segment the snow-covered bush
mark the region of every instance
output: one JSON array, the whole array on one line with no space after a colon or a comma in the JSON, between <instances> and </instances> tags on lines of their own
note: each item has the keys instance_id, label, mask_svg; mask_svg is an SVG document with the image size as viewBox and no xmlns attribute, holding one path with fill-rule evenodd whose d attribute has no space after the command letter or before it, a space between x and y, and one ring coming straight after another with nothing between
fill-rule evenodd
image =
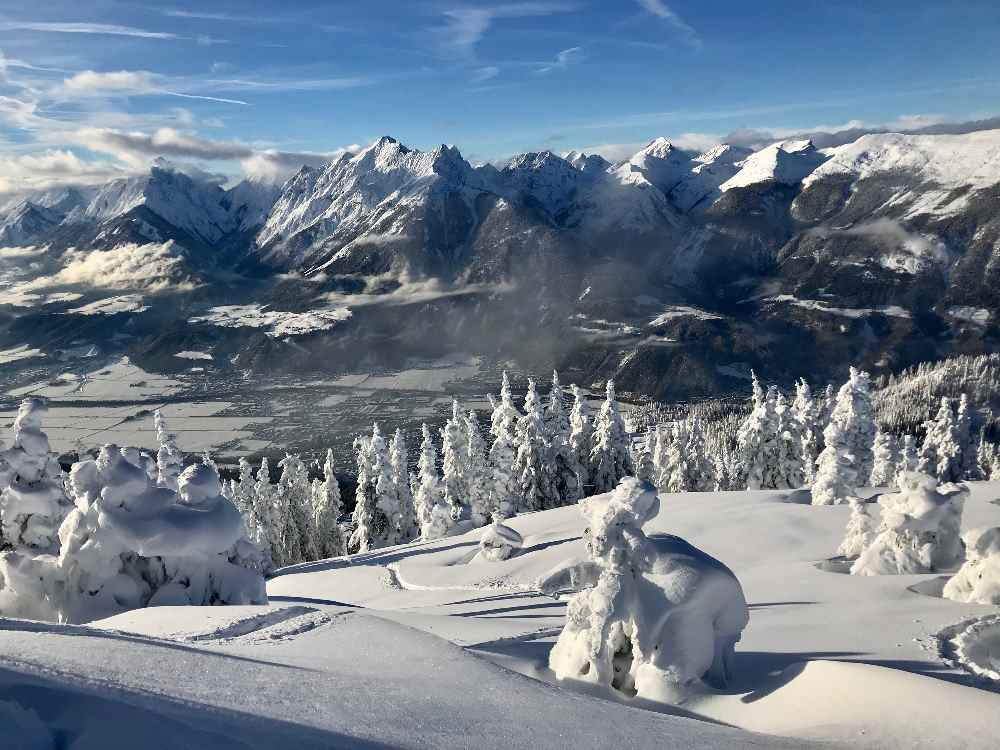
<instances>
[{"instance_id":1,"label":"snow-covered bush","mask_svg":"<svg viewBox=\"0 0 1000 750\"><path fill-rule=\"evenodd\" d=\"M874 503L867 503L858 498L851 498L850 503L851 512L843 540L837 551L838 555L845 557L857 557L872 544L878 532L878 517L872 512L876 507Z\"/></svg>"},{"instance_id":2,"label":"snow-covered bush","mask_svg":"<svg viewBox=\"0 0 1000 750\"><path fill-rule=\"evenodd\" d=\"M192 465L179 475L177 492L152 482L145 470L127 460L117 446L107 444L96 459L75 463L69 482L75 505L59 529L59 556L8 553L0 557L0 608L6 614L40 613L44 605L46 618L79 623L135 608L160 605L252 604L267 603L261 571L231 562L241 557L235 550L244 533L241 517L233 503L222 496L218 474L206 464Z\"/></svg>"},{"instance_id":3,"label":"snow-covered bush","mask_svg":"<svg viewBox=\"0 0 1000 750\"><path fill-rule=\"evenodd\" d=\"M499 518L486 528L480 540L479 553L481 558L491 561L501 561L509 558L523 547L523 538L517 531L503 524Z\"/></svg>"},{"instance_id":4,"label":"snow-covered bush","mask_svg":"<svg viewBox=\"0 0 1000 750\"><path fill-rule=\"evenodd\" d=\"M963 547L960 536L961 518L968 489L960 485L938 485L937 479L914 471L901 475L899 492L880 496L881 522L877 534L868 547L862 551L849 572L854 575L910 574L928 573L948 569L962 559Z\"/></svg>"},{"instance_id":5,"label":"snow-covered bush","mask_svg":"<svg viewBox=\"0 0 1000 750\"><path fill-rule=\"evenodd\" d=\"M734 647L749 619L748 607L738 580L723 564L679 538L667 535L645 536L641 526L658 513L659 503L654 485L627 476L612 493L582 501L580 509L589 522L585 535L590 559L572 566L564 565L538 584L548 594L565 587L566 583L590 586L569 599L566 624L550 656L550 665L559 679L579 680L611 687L627 695L672 702L682 696L685 688L701 678L716 686L726 686L732 674Z\"/></svg>"},{"instance_id":6,"label":"snow-covered bush","mask_svg":"<svg viewBox=\"0 0 1000 750\"><path fill-rule=\"evenodd\" d=\"M942 593L944 597L955 601L1000 606L1000 527L971 529L962 536L966 552L966 560L960 569L947 582Z\"/></svg>"},{"instance_id":7,"label":"snow-covered bush","mask_svg":"<svg viewBox=\"0 0 1000 750\"><path fill-rule=\"evenodd\" d=\"M2 522L2 540L15 548L52 553L58 549L58 528L72 506L64 491L63 473L55 456L50 453L48 438L40 427L47 408L40 399L30 398L22 401L13 428L13 444L11 448L0 452L0 518Z\"/></svg>"}]
</instances>

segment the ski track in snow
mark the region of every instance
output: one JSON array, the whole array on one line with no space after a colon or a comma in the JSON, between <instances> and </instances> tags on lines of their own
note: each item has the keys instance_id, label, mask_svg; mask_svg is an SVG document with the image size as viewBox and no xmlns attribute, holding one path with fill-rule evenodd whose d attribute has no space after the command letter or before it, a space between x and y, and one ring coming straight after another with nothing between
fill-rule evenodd
<instances>
[{"instance_id":1,"label":"ski track in snow","mask_svg":"<svg viewBox=\"0 0 1000 750\"><path fill-rule=\"evenodd\" d=\"M324 626L333 621L334 615L319 610L313 607L293 606L258 615L251 616L234 621L215 629L201 633L187 634L177 637L180 640L197 643L237 643L256 644L283 641Z\"/></svg>"}]
</instances>

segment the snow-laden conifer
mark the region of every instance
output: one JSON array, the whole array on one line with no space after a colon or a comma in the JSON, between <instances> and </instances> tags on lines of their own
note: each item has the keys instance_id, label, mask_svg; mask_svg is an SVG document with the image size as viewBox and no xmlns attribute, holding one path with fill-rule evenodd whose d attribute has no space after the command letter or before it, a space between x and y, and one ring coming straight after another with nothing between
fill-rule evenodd
<instances>
[{"instance_id":1,"label":"snow-laden conifer","mask_svg":"<svg viewBox=\"0 0 1000 750\"><path fill-rule=\"evenodd\" d=\"M873 451L874 459L873 469L867 484L873 487L889 487L895 485L896 474L901 458L898 441L892 434L879 430L876 434Z\"/></svg>"},{"instance_id":2,"label":"snow-laden conifer","mask_svg":"<svg viewBox=\"0 0 1000 750\"><path fill-rule=\"evenodd\" d=\"M394 434L390 450L390 462L398 509L396 525L397 543L404 543L418 538L420 534L414 509L414 503L409 484L408 461L408 451L404 436L401 429L397 428Z\"/></svg>"},{"instance_id":3,"label":"snow-laden conifer","mask_svg":"<svg viewBox=\"0 0 1000 750\"><path fill-rule=\"evenodd\" d=\"M445 498L452 510L452 514L455 519L462 518L463 510L469 508L468 465L468 446L465 420L457 400L453 398L452 407L452 414L442 430L442 446L443 462L442 467L444 492Z\"/></svg>"},{"instance_id":4,"label":"snow-laden conifer","mask_svg":"<svg viewBox=\"0 0 1000 750\"><path fill-rule=\"evenodd\" d=\"M627 433L616 400L614 382L609 379L606 384L606 398L596 419L592 439L592 446L590 455L591 479L595 493L607 492L615 488L620 479L633 473L633 469L629 450Z\"/></svg>"},{"instance_id":5,"label":"snow-laden conifer","mask_svg":"<svg viewBox=\"0 0 1000 750\"><path fill-rule=\"evenodd\" d=\"M176 492L178 479L183 467L183 455L177 447L175 436L169 432L166 421L161 412L158 408L154 413L154 425L159 448L157 454L158 484Z\"/></svg>"},{"instance_id":6,"label":"snow-laden conifer","mask_svg":"<svg viewBox=\"0 0 1000 750\"><path fill-rule=\"evenodd\" d=\"M467 483L471 519L475 527L484 526L490 522L491 515L490 492L491 477L487 461L486 444L480 431L478 419L475 412L471 410L466 416L464 425L468 450L466 464L468 472Z\"/></svg>"},{"instance_id":7,"label":"snow-laden conifer","mask_svg":"<svg viewBox=\"0 0 1000 750\"><path fill-rule=\"evenodd\" d=\"M343 512L343 507L339 482L337 478L333 450L328 448L323 467L323 481L315 483L312 495L312 510L318 545L321 556L326 558L346 555L346 540L338 521Z\"/></svg>"},{"instance_id":8,"label":"snow-laden conifer","mask_svg":"<svg viewBox=\"0 0 1000 750\"><path fill-rule=\"evenodd\" d=\"M418 482L414 496L414 502L417 520L421 529L421 539L427 541L443 537L448 534L453 524L450 508L445 501L437 466L438 453L428 425L422 424L422 440L418 464Z\"/></svg>"},{"instance_id":9,"label":"snow-laden conifer","mask_svg":"<svg viewBox=\"0 0 1000 750\"><path fill-rule=\"evenodd\" d=\"M554 371L551 387L545 409L545 423L550 446L550 456L549 461L552 465L554 489L554 495L558 504L563 505L576 502L582 495L581 478L583 472L571 443L571 430L570 417L565 408L564 397L559 381L558 373Z\"/></svg>"},{"instance_id":10,"label":"snow-laden conifer","mask_svg":"<svg viewBox=\"0 0 1000 750\"><path fill-rule=\"evenodd\" d=\"M559 503L554 488L553 466L550 462L550 446L547 434L543 411L534 380L529 379L524 404L524 413L517 423L516 434L516 442L517 450L514 467L514 474L521 502L520 511L533 511L555 507Z\"/></svg>"},{"instance_id":11,"label":"snow-laden conifer","mask_svg":"<svg viewBox=\"0 0 1000 750\"><path fill-rule=\"evenodd\" d=\"M570 429L569 444L580 472L580 494L583 495L585 486L590 484L590 453L592 445L593 416L583 391L575 383L571 388L573 395L573 403L570 413Z\"/></svg>"}]
</instances>

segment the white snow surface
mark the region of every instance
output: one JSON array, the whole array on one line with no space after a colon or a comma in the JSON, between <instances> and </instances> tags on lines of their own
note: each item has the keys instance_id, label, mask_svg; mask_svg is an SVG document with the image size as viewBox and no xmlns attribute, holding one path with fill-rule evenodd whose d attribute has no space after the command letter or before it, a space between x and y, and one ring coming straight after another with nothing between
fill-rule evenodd
<instances>
[{"instance_id":1,"label":"white snow surface","mask_svg":"<svg viewBox=\"0 0 1000 750\"><path fill-rule=\"evenodd\" d=\"M723 192L734 188L745 187L771 181L787 185L794 185L814 171L827 158L816 149L810 140L795 140L778 142L753 153L738 164L740 168L736 174L721 184L719 188Z\"/></svg>"},{"instance_id":2,"label":"white snow surface","mask_svg":"<svg viewBox=\"0 0 1000 750\"><path fill-rule=\"evenodd\" d=\"M211 354L205 352L186 350L174 354L175 357L184 359L197 360L204 360L211 361L213 358Z\"/></svg>"},{"instance_id":3,"label":"white snow surface","mask_svg":"<svg viewBox=\"0 0 1000 750\"><path fill-rule=\"evenodd\" d=\"M885 173L904 172L916 175L922 182L933 182L945 188L964 186L980 189L1000 183L1000 129L957 135L905 135L894 133L864 135L850 144L827 150L830 158L809 175L802 183L806 187L826 177L841 175L852 175L857 179L864 179Z\"/></svg>"},{"instance_id":4,"label":"white snow surface","mask_svg":"<svg viewBox=\"0 0 1000 750\"><path fill-rule=\"evenodd\" d=\"M337 324L351 317L351 310L346 307L332 307L300 312L269 310L266 305L250 304L212 307L206 314L190 318L190 323L205 323L219 327L230 328L257 328L266 329L266 334L273 338L285 338L334 328Z\"/></svg>"},{"instance_id":5,"label":"white snow surface","mask_svg":"<svg viewBox=\"0 0 1000 750\"><path fill-rule=\"evenodd\" d=\"M67 311L69 313L81 315L112 315L124 313L140 313L150 309L145 304L141 295L132 294L117 296L101 299Z\"/></svg>"},{"instance_id":6,"label":"white snow surface","mask_svg":"<svg viewBox=\"0 0 1000 750\"><path fill-rule=\"evenodd\" d=\"M0 350L0 365L31 358L40 358L46 356L45 352L39 349L30 347L25 344L4 350Z\"/></svg>"},{"instance_id":7,"label":"white snow surface","mask_svg":"<svg viewBox=\"0 0 1000 750\"><path fill-rule=\"evenodd\" d=\"M85 627L0 620L0 686L4 701L16 703L19 732L39 731L24 711L35 710L43 726L87 747L129 746L438 748L443 747L563 748L632 747L763 748L993 748L1000 733L1000 694L977 688L974 676L939 659L936 634L946 626L996 612L994 608L914 593L913 586L937 582L939 575L857 577L822 571L814 563L834 555L848 517L848 506L818 507L789 503L787 492L662 494L660 513L643 527L646 534L675 533L726 564L743 585L752 616L736 652L734 684L724 693L705 688L677 708L614 696L607 691L558 683L547 667L549 652L564 623L564 603L537 593L534 581L560 563L584 559L583 518L575 506L505 520L524 539L521 553L499 563L476 559L481 531L292 568L268 582L269 606L163 607L126 613ZM967 528L1000 525L1000 483L971 483L962 524Z\"/></svg>"}]
</instances>

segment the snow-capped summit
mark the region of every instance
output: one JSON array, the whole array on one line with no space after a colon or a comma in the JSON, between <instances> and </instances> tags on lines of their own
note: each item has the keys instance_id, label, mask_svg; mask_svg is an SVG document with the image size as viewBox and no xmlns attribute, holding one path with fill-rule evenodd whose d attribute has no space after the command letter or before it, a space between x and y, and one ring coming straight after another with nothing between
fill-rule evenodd
<instances>
[{"instance_id":1,"label":"snow-capped summit","mask_svg":"<svg viewBox=\"0 0 1000 750\"><path fill-rule=\"evenodd\" d=\"M791 140L775 143L750 155L738 164L740 171L719 186L722 191L769 182L787 185L796 185L828 158L816 149L810 140Z\"/></svg>"},{"instance_id":2,"label":"snow-capped summit","mask_svg":"<svg viewBox=\"0 0 1000 750\"><path fill-rule=\"evenodd\" d=\"M970 186L974 188L984 188L1000 183L1000 129L959 135L905 135L897 133L884 133L864 135L851 143L827 150L830 158L803 181L804 188L830 175L853 175L857 179L864 179L881 173L902 172L910 174L923 183L933 183L942 187Z\"/></svg>"},{"instance_id":3,"label":"snow-capped summit","mask_svg":"<svg viewBox=\"0 0 1000 750\"><path fill-rule=\"evenodd\" d=\"M549 151L524 153L513 157L501 173L501 179L505 188L530 197L551 215L555 216L567 208L574 201L576 191L588 179L583 173L568 161Z\"/></svg>"},{"instance_id":4,"label":"snow-capped summit","mask_svg":"<svg viewBox=\"0 0 1000 750\"><path fill-rule=\"evenodd\" d=\"M667 139L661 137L652 141L616 169L615 174L621 182L645 181L656 187L666 195L691 171L691 158L689 153L677 148Z\"/></svg>"},{"instance_id":5,"label":"snow-capped summit","mask_svg":"<svg viewBox=\"0 0 1000 750\"><path fill-rule=\"evenodd\" d=\"M347 241L379 224L380 218L395 209L418 204L439 186L460 190L468 185L479 185L483 180L456 148L443 145L431 151L411 149L393 138L384 136L356 154L344 154L320 169L304 168L286 182L255 240L256 246L270 262L281 264L306 255L311 247L328 238L342 237Z\"/></svg>"},{"instance_id":6,"label":"snow-capped summit","mask_svg":"<svg viewBox=\"0 0 1000 750\"><path fill-rule=\"evenodd\" d=\"M29 244L37 237L57 226L64 216L60 213L27 200L22 200L10 208L6 214L0 218L0 246L9 245L13 246Z\"/></svg>"},{"instance_id":7,"label":"snow-capped summit","mask_svg":"<svg viewBox=\"0 0 1000 750\"><path fill-rule=\"evenodd\" d=\"M144 207L175 227L206 243L214 243L234 228L232 218L227 207L226 194L216 182L196 178L164 163L153 166L147 174L115 180L104 185L86 206L74 210L66 219L66 223L89 222L101 222L118 218L140 207Z\"/></svg>"},{"instance_id":8,"label":"snow-capped summit","mask_svg":"<svg viewBox=\"0 0 1000 750\"><path fill-rule=\"evenodd\" d=\"M739 171L738 163L750 156L752 150L725 144L720 144L694 157L691 162L692 168L677 184L670 193L670 199L682 212L689 212L697 206L708 206L719 194L719 187Z\"/></svg>"},{"instance_id":9,"label":"snow-capped summit","mask_svg":"<svg viewBox=\"0 0 1000 750\"><path fill-rule=\"evenodd\" d=\"M611 163L601 156L597 154L588 154L576 150L572 150L563 155L564 159L577 169L586 173L605 172L611 167Z\"/></svg>"}]
</instances>

